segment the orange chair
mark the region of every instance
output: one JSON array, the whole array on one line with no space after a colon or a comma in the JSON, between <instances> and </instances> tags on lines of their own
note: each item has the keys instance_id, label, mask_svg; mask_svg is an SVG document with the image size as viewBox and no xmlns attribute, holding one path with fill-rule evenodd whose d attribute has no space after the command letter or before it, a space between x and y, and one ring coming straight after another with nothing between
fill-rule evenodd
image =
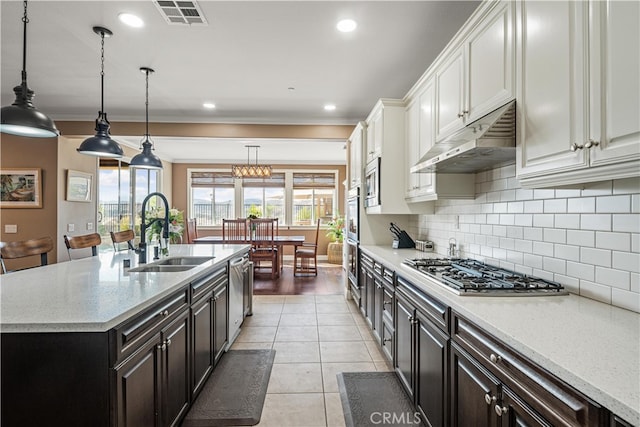
<instances>
[{"instance_id":1,"label":"orange chair","mask_svg":"<svg viewBox=\"0 0 640 427\"><path fill-rule=\"evenodd\" d=\"M133 245L133 241L135 238L135 234L133 230L123 230L125 231L113 232L109 232L113 243L114 249L116 252L120 250L118 244L126 242L127 244L127 248L131 250L135 250L135 247Z\"/></svg>"},{"instance_id":2,"label":"orange chair","mask_svg":"<svg viewBox=\"0 0 640 427\"><path fill-rule=\"evenodd\" d=\"M197 230L197 225L196 218L191 218L187 219L185 224L186 242L188 244L193 244L195 239L197 239L198 235Z\"/></svg>"},{"instance_id":3,"label":"orange chair","mask_svg":"<svg viewBox=\"0 0 640 427\"><path fill-rule=\"evenodd\" d=\"M91 233L91 234L76 236L70 236L64 235L65 246L66 245L70 260L72 259L71 254L71 249L78 249L91 248L92 256L97 256L97 248L101 243L101 236L97 233Z\"/></svg>"},{"instance_id":4,"label":"orange chair","mask_svg":"<svg viewBox=\"0 0 640 427\"><path fill-rule=\"evenodd\" d=\"M246 219L242 218L236 219L223 219L222 232L222 238L224 242L228 242L247 241L247 223Z\"/></svg>"},{"instance_id":5,"label":"orange chair","mask_svg":"<svg viewBox=\"0 0 640 427\"><path fill-rule=\"evenodd\" d=\"M304 243L300 246L296 248L294 255L294 276L303 275L312 275L317 276L317 256L318 238L320 222L318 218L317 223L315 239L314 243Z\"/></svg>"},{"instance_id":6,"label":"orange chair","mask_svg":"<svg viewBox=\"0 0 640 427\"><path fill-rule=\"evenodd\" d=\"M250 219L249 224L251 249L250 252L250 258L254 263L254 269L263 268L261 263L266 261L270 262L271 278L273 279L279 276L279 262L278 249L275 240L275 231L277 228L278 219Z\"/></svg>"},{"instance_id":7,"label":"orange chair","mask_svg":"<svg viewBox=\"0 0 640 427\"><path fill-rule=\"evenodd\" d=\"M48 258L47 253L53 250L53 240L49 237L42 237L44 238L31 239L22 241L10 242L0 242L0 262L2 271L5 275L8 272L4 262L5 259L17 259L36 255L40 255L40 266L47 265L48 263Z\"/></svg>"}]
</instances>

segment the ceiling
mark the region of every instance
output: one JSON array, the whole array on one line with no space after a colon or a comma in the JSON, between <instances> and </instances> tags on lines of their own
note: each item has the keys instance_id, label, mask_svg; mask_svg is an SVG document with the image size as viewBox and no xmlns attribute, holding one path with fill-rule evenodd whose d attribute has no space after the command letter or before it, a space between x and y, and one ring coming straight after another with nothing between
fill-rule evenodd
<instances>
[{"instance_id":1,"label":"ceiling","mask_svg":"<svg viewBox=\"0 0 640 427\"><path fill-rule=\"evenodd\" d=\"M138 69L143 66L155 69L149 80L149 113L151 122L296 124L353 124L365 118L378 98L400 98L404 96L475 9L479 1L201 1L197 3L207 25L176 25L168 24L154 1L70 1L37 0L29 2L27 73L29 85L35 92L35 106L56 120L95 120L100 106L100 37L93 32L92 26L104 26L115 34L105 40L105 107L110 121L145 122L145 77ZM259 160L307 163L334 162L345 163L344 141L215 140L155 137L156 151L163 159L176 162L201 161L246 160L245 144L261 144ZM19 84L22 59L22 2L2 0L0 4L1 24L1 102L3 106L14 102L12 88ZM120 12L134 13L145 21L143 28L127 27L117 19ZM336 21L346 17L356 20L359 27L350 34L336 31ZM112 136L122 144L137 147L142 135ZM202 102L215 102L216 109L204 110ZM328 103L336 104L335 111L324 111L323 106Z\"/></svg>"}]
</instances>

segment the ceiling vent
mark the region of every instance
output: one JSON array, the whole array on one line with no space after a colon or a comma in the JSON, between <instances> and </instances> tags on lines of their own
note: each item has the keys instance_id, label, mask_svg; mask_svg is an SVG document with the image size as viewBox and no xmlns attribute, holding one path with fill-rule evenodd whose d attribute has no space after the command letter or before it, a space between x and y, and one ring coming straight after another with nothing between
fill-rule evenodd
<instances>
[{"instance_id":1,"label":"ceiling vent","mask_svg":"<svg viewBox=\"0 0 640 427\"><path fill-rule=\"evenodd\" d=\"M188 1L156 0L154 3L163 17L169 24L178 25L207 25L207 22L198 4L194 1Z\"/></svg>"}]
</instances>

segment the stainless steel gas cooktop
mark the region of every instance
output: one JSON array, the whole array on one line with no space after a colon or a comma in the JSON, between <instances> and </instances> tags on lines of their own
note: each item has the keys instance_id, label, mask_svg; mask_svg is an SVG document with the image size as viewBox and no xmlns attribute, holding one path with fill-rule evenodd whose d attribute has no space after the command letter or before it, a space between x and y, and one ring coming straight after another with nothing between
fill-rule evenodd
<instances>
[{"instance_id":1,"label":"stainless steel gas cooktop","mask_svg":"<svg viewBox=\"0 0 640 427\"><path fill-rule=\"evenodd\" d=\"M462 296L533 296L568 295L567 291L558 283L535 277L522 274L480 262L472 259L442 258L423 258L421 259L404 259L403 264L435 280L451 291Z\"/></svg>"}]
</instances>

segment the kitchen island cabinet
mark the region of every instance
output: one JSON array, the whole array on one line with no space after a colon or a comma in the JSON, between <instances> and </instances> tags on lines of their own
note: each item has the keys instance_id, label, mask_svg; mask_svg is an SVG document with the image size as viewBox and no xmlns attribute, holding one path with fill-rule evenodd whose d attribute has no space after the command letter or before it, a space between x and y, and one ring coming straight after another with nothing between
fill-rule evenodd
<instances>
[{"instance_id":1,"label":"kitchen island cabinet","mask_svg":"<svg viewBox=\"0 0 640 427\"><path fill-rule=\"evenodd\" d=\"M228 260L247 251L248 245L174 245L171 249L176 256L197 256L211 259L196 267L182 272L140 273L122 269L122 259L131 258L136 267L133 253L113 253L19 272L3 277L1 312L2 425L38 426L43 425L86 426L163 426L178 425L195 397L194 385L203 383L215 362L226 349L228 337L227 324ZM198 302L208 298L221 305L209 317L211 338L204 358L208 360L199 378L191 374L194 366L201 366L195 335L193 312L199 310Z\"/></svg>"}]
</instances>

